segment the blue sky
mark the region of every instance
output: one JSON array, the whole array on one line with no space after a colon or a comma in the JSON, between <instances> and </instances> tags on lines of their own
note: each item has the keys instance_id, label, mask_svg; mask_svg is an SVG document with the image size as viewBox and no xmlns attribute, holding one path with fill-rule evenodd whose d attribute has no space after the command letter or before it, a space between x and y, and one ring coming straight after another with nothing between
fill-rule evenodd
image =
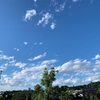
<instances>
[{"instance_id":1,"label":"blue sky","mask_svg":"<svg viewBox=\"0 0 100 100\"><path fill-rule=\"evenodd\" d=\"M99 40L100 34L100 10L99 12L100 6L100 0L29 0L11 0L7 1L5 0L1 0L0 3L0 69L3 70L1 77L0 84L0 90L5 90L24 89L28 89L28 87L32 88L38 83L39 83L43 73L44 68L48 68L55 67L56 70L60 70L56 77L58 79L52 84L57 85L66 85L70 86L77 85L86 84L92 81L96 81L100 80L100 38Z\"/></svg>"}]
</instances>

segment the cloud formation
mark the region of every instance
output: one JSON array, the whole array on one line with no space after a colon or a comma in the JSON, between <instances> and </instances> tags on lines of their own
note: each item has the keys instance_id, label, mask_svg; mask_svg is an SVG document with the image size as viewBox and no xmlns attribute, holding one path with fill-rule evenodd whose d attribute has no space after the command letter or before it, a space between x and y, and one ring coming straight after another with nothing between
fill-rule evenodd
<instances>
[{"instance_id":1,"label":"cloud formation","mask_svg":"<svg viewBox=\"0 0 100 100\"><path fill-rule=\"evenodd\" d=\"M14 49L15 51L19 51L21 49L15 48Z\"/></svg>"},{"instance_id":2,"label":"cloud formation","mask_svg":"<svg viewBox=\"0 0 100 100\"><path fill-rule=\"evenodd\" d=\"M40 59L46 56L46 51L45 53L41 55L41 54L37 56L36 56L33 58L27 59L30 61L32 61Z\"/></svg>"},{"instance_id":3,"label":"cloud formation","mask_svg":"<svg viewBox=\"0 0 100 100\"><path fill-rule=\"evenodd\" d=\"M79 85L88 83L92 81L94 82L99 80L100 76L100 58L99 54L95 55L95 57L90 59L91 60L82 59L78 58L76 59L70 60L59 65L59 63L57 59L46 59L46 52L42 54L41 54L30 59L30 61L32 61L36 60L38 62L32 63L34 62L20 62L16 60L14 56L9 56L1 53L0 56L0 61L4 61L0 64L0 69L4 70L3 71L3 73L1 77L0 85L0 89L4 86L8 86L12 87L18 86L18 88L23 89L22 87L25 87L32 86L39 82L42 76L45 67L46 68L51 69L49 68L53 67L60 72L57 73L57 80L52 84L57 85L66 85L70 86L75 85ZM8 69L10 74L4 72L7 71ZM45 57L45 60L42 60L40 59L44 57ZM12 66L15 70L10 70Z\"/></svg>"},{"instance_id":4,"label":"cloud formation","mask_svg":"<svg viewBox=\"0 0 100 100\"><path fill-rule=\"evenodd\" d=\"M8 60L9 61L14 59L14 56L9 56L1 54L0 55L0 60Z\"/></svg>"},{"instance_id":5,"label":"cloud formation","mask_svg":"<svg viewBox=\"0 0 100 100\"><path fill-rule=\"evenodd\" d=\"M3 53L2 49L1 51L0 49L0 53Z\"/></svg>"},{"instance_id":6,"label":"cloud formation","mask_svg":"<svg viewBox=\"0 0 100 100\"><path fill-rule=\"evenodd\" d=\"M60 12L64 11L67 5L70 9L71 9L73 5L74 4L78 2L79 1L80 1L80 2L84 0L62 0L63 1L57 0L59 1L55 0L52 0L48 1L48 5L46 6L42 9L42 6L41 3L39 3L40 2L42 1L38 1L38 3L37 2L37 0L34 0L35 5L34 3L33 6L35 9L29 10L27 10L25 16L24 15L24 20L26 23L29 19L30 21L32 17L38 15L36 16L40 19L37 20L38 19L34 19L38 21L37 22L36 24L37 26L42 25L44 27L48 25L49 25L51 29L55 29L56 25L57 24L53 22L57 19L55 19L55 14L57 17L56 13L60 14ZM92 4L94 0L90 0L91 5ZM41 8L38 10L37 11L38 7L39 6L41 6ZM42 2L44 3L46 2L44 1ZM37 5L39 4L41 5Z\"/></svg>"},{"instance_id":7,"label":"cloud formation","mask_svg":"<svg viewBox=\"0 0 100 100\"><path fill-rule=\"evenodd\" d=\"M100 55L98 54L92 59L96 60L100 58Z\"/></svg>"},{"instance_id":8,"label":"cloud formation","mask_svg":"<svg viewBox=\"0 0 100 100\"><path fill-rule=\"evenodd\" d=\"M32 9L33 10L27 10L25 15L24 20L25 21L27 22L27 20L31 20L32 17L36 15L37 15L37 14L36 10Z\"/></svg>"},{"instance_id":9,"label":"cloud formation","mask_svg":"<svg viewBox=\"0 0 100 100\"><path fill-rule=\"evenodd\" d=\"M52 22L50 27L51 27L52 30L55 29L56 24L53 22Z\"/></svg>"},{"instance_id":10,"label":"cloud formation","mask_svg":"<svg viewBox=\"0 0 100 100\"><path fill-rule=\"evenodd\" d=\"M44 43L42 42L38 42L40 43L36 42L35 41L34 45L42 45Z\"/></svg>"},{"instance_id":11,"label":"cloud formation","mask_svg":"<svg viewBox=\"0 0 100 100\"><path fill-rule=\"evenodd\" d=\"M60 12L64 10L66 5L66 1L65 1L58 6L60 7L55 6L55 12Z\"/></svg>"},{"instance_id":12,"label":"cloud formation","mask_svg":"<svg viewBox=\"0 0 100 100\"><path fill-rule=\"evenodd\" d=\"M83 69L81 70L85 69L89 69L90 71L91 63L91 62L86 60L76 59L74 60L72 60L67 62L62 65L57 67L57 71L58 70L61 72L77 72L75 71L79 70Z\"/></svg>"},{"instance_id":13,"label":"cloud formation","mask_svg":"<svg viewBox=\"0 0 100 100\"><path fill-rule=\"evenodd\" d=\"M34 2L37 2L37 0L34 0Z\"/></svg>"},{"instance_id":14,"label":"cloud formation","mask_svg":"<svg viewBox=\"0 0 100 100\"><path fill-rule=\"evenodd\" d=\"M44 27L48 24L51 19L53 19L53 15L48 12L44 14L42 14L42 16L41 20L38 21L37 25L38 25L42 24Z\"/></svg>"},{"instance_id":15,"label":"cloud formation","mask_svg":"<svg viewBox=\"0 0 100 100\"><path fill-rule=\"evenodd\" d=\"M24 45L27 45L28 43L29 42L24 42Z\"/></svg>"},{"instance_id":16,"label":"cloud formation","mask_svg":"<svg viewBox=\"0 0 100 100\"><path fill-rule=\"evenodd\" d=\"M19 66L17 67L22 68L26 66L28 64L24 63L18 62L14 64L16 65L14 66Z\"/></svg>"},{"instance_id":17,"label":"cloud formation","mask_svg":"<svg viewBox=\"0 0 100 100\"><path fill-rule=\"evenodd\" d=\"M80 1L78 0L71 0L74 2Z\"/></svg>"}]
</instances>

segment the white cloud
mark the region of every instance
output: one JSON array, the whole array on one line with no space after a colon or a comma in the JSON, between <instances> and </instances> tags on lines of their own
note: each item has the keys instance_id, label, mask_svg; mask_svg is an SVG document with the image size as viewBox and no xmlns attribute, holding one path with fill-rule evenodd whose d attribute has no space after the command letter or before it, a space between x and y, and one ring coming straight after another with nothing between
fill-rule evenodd
<instances>
[{"instance_id":1,"label":"white cloud","mask_svg":"<svg viewBox=\"0 0 100 100\"><path fill-rule=\"evenodd\" d=\"M56 62L56 60L47 60L43 61L41 63L35 64L27 64L26 68L15 71L10 75L4 75L3 73L0 85L0 89L2 85L3 86L6 85L10 87L13 86L14 87L15 86L19 86L17 87L22 86L19 88L24 87L28 84L28 85L32 85L33 87L33 84L36 84L34 83L40 81L41 78L44 70L44 68L48 68L48 65L52 67L52 64ZM20 63L15 63L14 67L15 66L17 66L21 67L26 66L24 65L26 64L22 63L18 62ZM36 82L33 81L34 79L35 81Z\"/></svg>"},{"instance_id":2,"label":"white cloud","mask_svg":"<svg viewBox=\"0 0 100 100\"><path fill-rule=\"evenodd\" d=\"M14 60L14 56L9 56L1 54L0 56L0 60Z\"/></svg>"},{"instance_id":3,"label":"white cloud","mask_svg":"<svg viewBox=\"0 0 100 100\"><path fill-rule=\"evenodd\" d=\"M51 29L55 29L56 24L53 22L52 21L51 26L50 24Z\"/></svg>"},{"instance_id":4,"label":"white cloud","mask_svg":"<svg viewBox=\"0 0 100 100\"><path fill-rule=\"evenodd\" d=\"M35 24L39 25L40 25L40 24L44 27L49 24L50 28L53 29L55 28L55 25L50 23L55 20L57 20L55 18L55 14L57 16L56 12L57 13L59 13L65 10L66 4L66 2L69 0L51 0L47 1L50 3L46 6L45 5L43 10L41 6L38 11L39 11L38 14L36 13L38 12L34 9L30 10L27 10L25 16L24 17L24 21L27 22L27 21L32 19L32 17L38 15L36 16L40 17L41 15L41 17L38 21L37 17L35 20L38 22ZM73 4L79 2L80 1L84 1L82 0L70 0L71 2L72 3L67 3L67 6L70 8L72 8ZM34 8L38 9L36 8L42 5L38 5L36 4L37 0L32 0L34 1L34 5L33 3ZM92 4L94 0L90 0L91 5ZM44 0L43 3L46 3ZM41 2L40 4L42 4Z\"/></svg>"},{"instance_id":5,"label":"white cloud","mask_svg":"<svg viewBox=\"0 0 100 100\"><path fill-rule=\"evenodd\" d=\"M56 85L66 85L70 86L77 85L77 82L79 84L80 83L80 79L76 77L77 78L71 78L71 77L67 79L61 78L56 80L53 84Z\"/></svg>"},{"instance_id":6,"label":"white cloud","mask_svg":"<svg viewBox=\"0 0 100 100\"><path fill-rule=\"evenodd\" d=\"M2 70L6 70L9 65L8 63L5 63L1 65L0 68Z\"/></svg>"},{"instance_id":7,"label":"white cloud","mask_svg":"<svg viewBox=\"0 0 100 100\"><path fill-rule=\"evenodd\" d=\"M45 60L40 64L43 65L47 65L52 64L57 62L59 60L53 59L49 60Z\"/></svg>"},{"instance_id":8,"label":"white cloud","mask_svg":"<svg viewBox=\"0 0 100 100\"><path fill-rule=\"evenodd\" d=\"M13 73L13 79L16 80L22 80L22 79L26 81L29 81L30 79L30 81L34 79L34 80L38 78L40 79L41 76L40 75L43 70L44 70L45 66L31 66L30 68L26 68L19 72Z\"/></svg>"},{"instance_id":9,"label":"white cloud","mask_svg":"<svg viewBox=\"0 0 100 100\"><path fill-rule=\"evenodd\" d=\"M66 5L66 0L64 3L60 4L60 6L55 8L55 12L60 12L64 10Z\"/></svg>"},{"instance_id":10,"label":"white cloud","mask_svg":"<svg viewBox=\"0 0 100 100\"><path fill-rule=\"evenodd\" d=\"M27 87L23 86L16 86L18 87L14 86L10 86L6 84L0 84L0 90L3 91L7 91L11 90L9 91L13 90L11 91L16 90L22 90L29 89Z\"/></svg>"},{"instance_id":11,"label":"white cloud","mask_svg":"<svg viewBox=\"0 0 100 100\"><path fill-rule=\"evenodd\" d=\"M80 0L71 0L76 3L76 2Z\"/></svg>"},{"instance_id":12,"label":"white cloud","mask_svg":"<svg viewBox=\"0 0 100 100\"><path fill-rule=\"evenodd\" d=\"M14 58L13 60L9 61L9 65L10 64L14 65L16 61Z\"/></svg>"},{"instance_id":13,"label":"white cloud","mask_svg":"<svg viewBox=\"0 0 100 100\"><path fill-rule=\"evenodd\" d=\"M14 48L15 51L19 51L19 49L18 48Z\"/></svg>"},{"instance_id":14,"label":"white cloud","mask_svg":"<svg viewBox=\"0 0 100 100\"><path fill-rule=\"evenodd\" d=\"M14 56L9 56L2 53L0 55L0 63L1 61L0 65L0 69L5 70L7 70L8 67L13 65L14 64L16 60L15 60Z\"/></svg>"},{"instance_id":15,"label":"white cloud","mask_svg":"<svg viewBox=\"0 0 100 100\"><path fill-rule=\"evenodd\" d=\"M32 9L33 10L27 10L24 18L24 21L30 20L33 16L37 15L37 14L36 10Z\"/></svg>"},{"instance_id":16,"label":"white cloud","mask_svg":"<svg viewBox=\"0 0 100 100\"><path fill-rule=\"evenodd\" d=\"M87 82L95 82L100 80L100 72L95 72L93 73L92 73L86 77L83 81L84 83Z\"/></svg>"},{"instance_id":17,"label":"white cloud","mask_svg":"<svg viewBox=\"0 0 100 100\"><path fill-rule=\"evenodd\" d=\"M27 45L28 43L29 42L24 42L24 45Z\"/></svg>"},{"instance_id":18,"label":"white cloud","mask_svg":"<svg viewBox=\"0 0 100 100\"><path fill-rule=\"evenodd\" d=\"M96 60L100 58L100 55L98 54L92 59L95 60Z\"/></svg>"},{"instance_id":19,"label":"white cloud","mask_svg":"<svg viewBox=\"0 0 100 100\"><path fill-rule=\"evenodd\" d=\"M36 56L33 58L27 59L30 61L32 61L40 59L46 56L46 51L45 53L41 55L41 54L37 56Z\"/></svg>"},{"instance_id":20,"label":"white cloud","mask_svg":"<svg viewBox=\"0 0 100 100\"><path fill-rule=\"evenodd\" d=\"M89 61L78 59L74 59L76 60L72 60L67 62L62 65L57 67L58 68L55 68L61 72L74 72L81 69L90 69L91 65L91 62Z\"/></svg>"},{"instance_id":21,"label":"white cloud","mask_svg":"<svg viewBox=\"0 0 100 100\"><path fill-rule=\"evenodd\" d=\"M42 42L38 42L40 43L35 42L34 45L42 45L44 43Z\"/></svg>"},{"instance_id":22,"label":"white cloud","mask_svg":"<svg viewBox=\"0 0 100 100\"><path fill-rule=\"evenodd\" d=\"M1 51L0 49L0 53L3 53L2 49Z\"/></svg>"},{"instance_id":23,"label":"white cloud","mask_svg":"<svg viewBox=\"0 0 100 100\"><path fill-rule=\"evenodd\" d=\"M35 45L37 45L36 41L34 44Z\"/></svg>"},{"instance_id":24,"label":"white cloud","mask_svg":"<svg viewBox=\"0 0 100 100\"><path fill-rule=\"evenodd\" d=\"M42 63L41 61L41 63L36 65L32 64L33 65L30 64L29 66L31 67L28 67L24 69L20 70L22 71L16 72L18 71L13 72L11 76L5 75L2 76L2 81L3 85L6 84L10 86L23 86L23 88L26 84L30 84L32 80L32 85L34 82L33 80L40 80L42 76L42 74L44 70L44 68L47 68L48 67L48 62L49 62L50 65L50 61L47 62L47 63ZM17 63L16 65L21 65ZM51 63L52 65L52 60Z\"/></svg>"},{"instance_id":25,"label":"white cloud","mask_svg":"<svg viewBox=\"0 0 100 100\"><path fill-rule=\"evenodd\" d=\"M41 20L38 21L37 25L38 25L42 24L45 28L45 24L46 26L52 18L53 20L53 15L48 12L45 14L43 14Z\"/></svg>"},{"instance_id":26,"label":"white cloud","mask_svg":"<svg viewBox=\"0 0 100 100\"><path fill-rule=\"evenodd\" d=\"M34 2L37 2L37 0L34 0Z\"/></svg>"},{"instance_id":27,"label":"white cloud","mask_svg":"<svg viewBox=\"0 0 100 100\"><path fill-rule=\"evenodd\" d=\"M42 45L43 43L44 42L40 42L39 45Z\"/></svg>"},{"instance_id":28,"label":"white cloud","mask_svg":"<svg viewBox=\"0 0 100 100\"><path fill-rule=\"evenodd\" d=\"M26 66L28 64L24 63L19 62L15 63L14 67L15 66L19 66L17 67L22 68Z\"/></svg>"},{"instance_id":29,"label":"white cloud","mask_svg":"<svg viewBox=\"0 0 100 100\"><path fill-rule=\"evenodd\" d=\"M96 71L100 70L100 60L96 60L94 66L93 70Z\"/></svg>"},{"instance_id":30,"label":"white cloud","mask_svg":"<svg viewBox=\"0 0 100 100\"><path fill-rule=\"evenodd\" d=\"M5 75L3 74L2 73L0 84L0 89L4 86L6 85L10 87L12 86L24 87L29 85L33 87L33 83L34 84L40 81L41 78L44 70L44 68L46 68L50 69L51 67L55 67L56 70L60 70L59 71L57 74L57 79L54 83L54 85L68 85L68 86L84 84L88 83L92 81L98 81L100 77L100 61L99 56L96 55L94 60L76 59L71 60L63 63L63 64L56 66L55 65L58 60L54 59L44 60L40 62L40 61L36 63L27 63L17 62L14 58L13 56L9 56L1 54L0 53L1 60L0 58L1 62L2 60L6 61L2 64L0 64L0 69L4 69L4 73L5 73L5 69L9 71L10 74ZM37 57L33 59L39 59L46 56L46 53L43 53L43 54L36 56ZM12 71L11 69L10 71L11 67L16 68ZM19 67L14 67L17 66ZM15 70L16 69L18 70Z\"/></svg>"}]
</instances>

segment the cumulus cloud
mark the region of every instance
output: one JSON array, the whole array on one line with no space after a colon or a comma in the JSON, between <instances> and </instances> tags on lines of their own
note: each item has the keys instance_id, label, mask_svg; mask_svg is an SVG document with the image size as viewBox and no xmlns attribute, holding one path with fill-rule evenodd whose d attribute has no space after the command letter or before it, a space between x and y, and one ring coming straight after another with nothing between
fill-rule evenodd
<instances>
[{"instance_id":1,"label":"cumulus cloud","mask_svg":"<svg viewBox=\"0 0 100 100\"><path fill-rule=\"evenodd\" d=\"M47 65L52 64L57 62L59 60L53 59L49 60L45 60L40 64L45 65Z\"/></svg>"},{"instance_id":2,"label":"cumulus cloud","mask_svg":"<svg viewBox=\"0 0 100 100\"><path fill-rule=\"evenodd\" d=\"M26 23L29 19L30 21L32 17L37 15L39 17L37 18L42 17L39 19L34 19L38 22L36 23L39 27L40 24L44 27L49 24L50 28L52 29L56 28L54 26L56 25L52 24L51 23L50 21L54 22L52 21L56 20L55 17L56 13L58 13L58 14L63 11L64 11L66 6L66 2L70 2L71 3L67 3L67 6L70 8L72 8L73 4L78 2L79 1L83 1L81 0L68 0L70 1L66 0L57 0L59 1L55 0L50 0L48 1L48 5L43 7L45 8L43 10L41 6L40 9L39 9L37 14L37 11L35 9L38 9L37 8L38 7L36 3L37 1L38 0L34 0L34 2L33 7L36 8L31 10L27 10L25 16L24 15L24 20ZM92 4L94 0L90 0L91 5ZM45 1L42 2L45 3ZM38 1L40 2L42 1ZM41 4L43 3L39 3ZM38 5L40 6L42 5Z\"/></svg>"},{"instance_id":3,"label":"cumulus cloud","mask_svg":"<svg viewBox=\"0 0 100 100\"><path fill-rule=\"evenodd\" d=\"M51 26L50 24L51 29L55 29L56 24L53 22L52 21Z\"/></svg>"},{"instance_id":4,"label":"cumulus cloud","mask_svg":"<svg viewBox=\"0 0 100 100\"><path fill-rule=\"evenodd\" d=\"M36 83L32 80L39 81L41 79L43 71L44 71L44 68L48 68L48 63L50 67L51 65L52 67L52 63L56 62L53 60L50 60L46 61L42 61L41 63L37 64L28 64L26 65L31 67L27 67L23 69L22 69L19 71L15 71L10 75L2 75L2 80L0 84L2 85L13 86L19 86L17 87L22 86L24 87L28 84L33 85L33 83ZM18 66L22 65L23 67L23 64L21 63L17 63L14 65Z\"/></svg>"},{"instance_id":5,"label":"cumulus cloud","mask_svg":"<svg viewBox=\"0 0 100 100\"><path fill-rule=\"evenodd\" d=\"M40 42L39 45L42 45L43 43L44 42Z\"/></svg>"},{"instance_id":6,"label":"cumulus cloud","mask_svg":"<svg viewBox=\"0 0 100 100\"><path fill-rule=\"evenodd\" d=\"M27 45L28 43L29 42L24 42L24 45Z\"/></svg>"},{"instance_id":7,"label":"cumulus cloud","mask_svg":"<svg viewBox=\"0 0 100 100\"><path fill-rule=\"evenodd\" d=\"M1 61L0 65L0 69L5 70L7 70L8 66L13 66L16 61L14 56L9 56L2 53L0 55L0 61Z\"/></svg>"},{"instance_id":8,"label":"cumulus cloud","mask_svg":"<svg viewBox=\"0 0 100 100\"><path fill-rule=\"evenodd\" d=\"M45 24L46 26L53 17L53 15L48 12L44 14L43 13L41 20L38 21L37 25L38 25L42 24L45 28Z\"/></svg>"},{"instance_id":9,"label":"cumulus cloud","mask_svg":"<svg viewBox=\"0 0 100 100\"><path fill-rule=\"evenodd\" d=\"M31 9L33 10L27 10L25 16L24 17L24 21L31 20L32 17L36 15L37 15L37 13L35 9Z\"/></svg>"},{"instance_id":10,"label":"cumulus cloud","mask_svg":"<svg viewBox=\"0 0 100 100\"><path fill-rule=\"evenodd\" d=\"M92 59L95 60L96 60L100 58L100 55L98 54Z\"/></svg>"},{"instance_id":11,"label":"cumulus cloud","mask_svg":"<svg viewBox=\"0 0 100 100\"><path fill-rule=\"evenodd\" d=\"M18 48L14 48L15 51L19 51L19 49Z\"/></svg>"},{"instance_id":12,"label":"cumulus cloud","mask_svg":"<svg viewBox=\"0 0 100 100\"><path fill-rule=\"evenodd\" d=\"M62 65L57 67L58 68L55 68L61 72L74 72L81 69L90 69L91 65L91 62L89 61L78 59L74 59L76 60L72 60L67 62Z\"/></svg>"},{"instance_id":13,"label":"cumulus cloud","mask_svg":"<svg viewBox=\"0 0 100 100\"><path fill-rule=\"evenodd\" d=\"M17 72L13 73L13 77L14 81L16 79L21 79L22 80L23 79L27 81L35 79L38 79L36 78L40 79L41 75L41 73L45 67L46 66L37 65L39 66L31 66L30 68L26 68L19 72Z\"/></svg>"},{"instance_id":14,"label":"cumulus cloud","mask_svg":"<svg viewBox=\"0 0 100 100\"><path fill-rule=\"evenodd\" d=\"M14 67L15 66L19 66L17 67L22 68L26 66L28 64L24 63L19 62L15 63Z\"/></svg>"},{"instance_id":15,"label":"cumulus cloud","mask_svg":"<svg viewBox=\"0 0 100 100\"><path fill-rule=\"evenodd\" d=\"M53 67L60 72L58 73L57 74L57 79L54 83L54 85L68 85L68 86L84 84L88 83L92 81L98 81L100 77L100 63L99 54L97 54L94 58L96 59L91 60L79 59L81 58L74 59L63 63L59 65L59 63L57 59L48 59L41 61L36 62L38 63L30 63L20 62L16 61L14 57L13 56L9 56L2 54L0 54L0 61L4 60L2 64L0 64L0 69L5 69L2 71L6 72L5 71L9 70L10 74L2 74L0 84L0 88L5 85L10 86L17 86L21 88L20 86L22 86L24 87L29 85L32 86L40 81L41 78L44 70L44 68L46 68L51 69L49 68ZM31 61L34 60L36 60L46 56L46 52L44 53L39 55L31 59ZM10 71L11 67L13 67L17 70Z\"/></svg>"},{"instance_id":16,"label":"cumulus cloud","mask_svg":"<svg viewBox=\"0 0 100 100\"><path fill-rule=\"evenodd\" d=\"M85 78L83 78L85 79L81 81L84 83L95 82L100 80L100 72L94 72L90 74Z\"/></svg>"},{"instance_id":17,"label":"cumulus cloud","mask_svg":"<svg viewBox=\"0 0 100 100\"><path fill-rule=\"evenodd\" d=\"M9 64L7 63L5 63L1 65L0 68L2 70L6 70Z\"/></svg>"},{"instance_id":18,"label":"cumulus cloud","mask_svg":"<svg viewBox=\"0 0 100 100\"><path fill-rule=\"evenodd\" d=\"M0 60L14 60L14 56L9 56L1 54L0 56Z\"/></svg>"},{"instance_id":19,"label":"cumulus cloud","mask_svg":"<svg viewBox=\"0 0 100 100\"><path fill-rule=\"evenodd\" d=\"M42 42L38 42L40 43L36 42L35 41L34 45L42 45L44 43Z\"/></svg>"},{"instance_id":20,"label":"cumulus cloud","mask_svg":"<svg viewBox=\"0 0 100 100\"><path fill-rule=\"evenodd\" d=\"M60 7L55 7L55 12L60 12L64 10L66 5L66 1L63 2L63 3L58 6Z\"/></svg>"},{"instance_id":21,"label":"cumulus cloud","mask_svg":"<svg viewBox=\"0 0 100 100\"><path fill-rule=\"evenodd\" d=\"M3 53L2 49L1 51L0 49L0 53Z\"/></svg>"},{"instance_id":22,"label":"cumulus cloud","mask_svg":"<svg viewBox=\"0 0 100 100\"><path fill-rule=\"evenodd\" d=\"M79 84L80 83L80 79L76 77L77 78L70 78L66 79L62 78L56 80L53 84L56 85L65 85L72 86L77 84L78 83Z\"/></svg>"},{"instance_id":23,"label":"cumulus cloud","mask_svg":"<svg viewBox=\"0 0 100 100\"><path fill-rule=\"evenodd\" d=\"M46 56L46 51L45 53L41 55L41 54L37 56L36 56L33 58L27 59L30 61L32 61L40 59Z\"/></svg>"},{"instance_id":24,"label":"cumulus cloud","mask_svg":"<svg viewBox=\"0 0 100 100\"><path fill-rule=\"evenodd\" d=\"M15 86L19 86L22 82L22 80L15 80L8 76L6 76L5 78L4 76L3 83L4 85Z\"/></svg>"},{"instance_id":25,"label":"cumulus cloud","mask_svg":"<svg viewBox=\"0 0 100 100\"><path fill-rule=\"evenodd\" d=\"M96 71L100 70L100 60L96 60L94 66L93 70Z\"/></svg>"},{"instance_id":26,"label":"cumulus cloud","mask_svg":"<svg viewBox=\"0 0 100 100\"><path fill-rule=\"evenodd\" d=\"M37 0L34 0L34 2L37 2Z\"/></svg>"},{"instance_id":27,"label":"cumulus cloud","mask_svg":"<svg viewBox=\"0 0 100 100\"><path fill-rule=\"evenodd\" d=\"M71 0L74 2L80 1L78 0Z\"/></svg>"},{"instance_id":28,"label":"cumulus cloud","mask_svg":"<svg viewBox=\"0 0 100 100\"><path fill-rule=\"evenodd\" d=\"M74 59L76 60L73 60L66 62L60 66L56 67L55 69L59 71L59 74L62 74L62 77L61 78L56 80L54 83L54 84L59 85L57 84L62 85L62 84L67 85L65 84L69 85L77 85L84 84L88 83L92 81L95 82L99 80L100 74L100 59L96 60L98 59L93 60L95 61L89 60L91 61L79 59ZM95 57L97 58L99 57Z\"/></svg>"}]
</instances>

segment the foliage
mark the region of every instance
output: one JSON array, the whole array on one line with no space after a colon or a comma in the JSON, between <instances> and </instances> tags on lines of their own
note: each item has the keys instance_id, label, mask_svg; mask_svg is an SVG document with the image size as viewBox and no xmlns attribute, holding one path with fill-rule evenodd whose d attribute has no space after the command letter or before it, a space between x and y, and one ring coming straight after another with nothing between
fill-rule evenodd
<instances>
[{"instance_id":1,"label":"foliage","mask_svg":"<svg viewBox=\"0 0 100 100\"><path fill-rule=\"evenodd\" d=\"M56 72L58 72L54 70L56 69L52 68L51 68L49 72L46 67L44 70L44 71L41 81L41 87L38 83L34 88L34 91L33 100L48 100L53 97L53 85L52 87L53 81L55 81L56 80L55 75Z\"/></svg>"},{"instance_id":2,"label":"foliage","mask_svg":"<svg viewBox=\"0 0 100 100\"><path fill-rule=\"evenodd\" d=\"M38 83L34 88L33 99L34 100L44 100L44 93L42 92L44 92L42 88Z\"/></svg>"},{"instance_id":3,"label":"foliage","mask_svg":"<svg viewBox=\"0 0 100 100\"><path fill-rule=\"evenodd\" d=\"M57 86L53 86L53 83L56 79L56 72L59 72L57 71L53 68L52 68L49 70L48 71L46 67L45 69L41 80L41 83L40 84L36 84L36 87L35 85L34 90L30 90L16 91L11 91L13 92L8 91L4 92L0 98L0 100L100 100L100 82L91 83L86 85L76 86L69 87L67 86L60 86L62 87ZM92 94L93 93L86 92L86 93L83 91L84 94L83 97L78 97L78 93L76 96L77 97L74 97L70 95L70 91L78 90L82 90L86 89L89 85L93 85L91 86L95 87L96 91L96 93ZM12 94L12 98L11 96Z\"/></svg>"},{"instance_id":4,"label":"foliage","mask_svg":"<svg viewBox=\"0 0 100 100\"><path fill-rule=\"evenodd\" d=\"M21 91L14 93L14 95L11 100L31 100L31 95L29 91L24 91L26 90L22 91Z\"/></svg>"},{"instance_id":5,"label":"foliage","mask_svg":"<svg viewBox=\"0 0 100 100\"><path fill-rule=\"evenodd\" d=\"M4 100L4 99L1 95L0 100Z\"/></svg>"}]
</instances>

